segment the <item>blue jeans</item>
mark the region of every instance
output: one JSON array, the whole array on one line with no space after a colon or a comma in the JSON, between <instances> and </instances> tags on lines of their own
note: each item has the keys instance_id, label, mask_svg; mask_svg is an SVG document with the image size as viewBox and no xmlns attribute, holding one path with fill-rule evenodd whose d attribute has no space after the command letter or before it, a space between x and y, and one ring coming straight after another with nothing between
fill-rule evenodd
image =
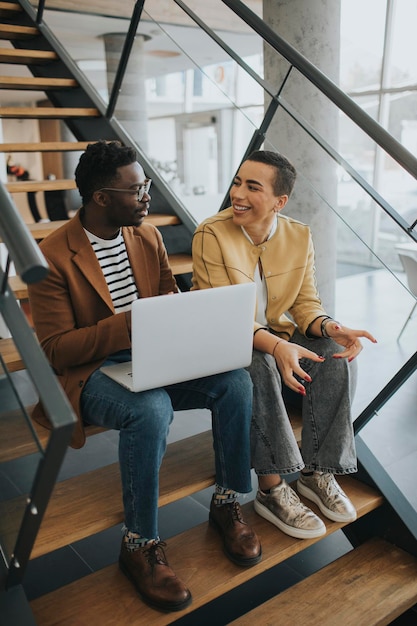
<instances>
[{"instance_id":1,"label":"blue jeans","mask_svg":"<svg viewBox=\"0 0 417 626\"><path fill-rule=\"evenodd\" d=\"M106 428L119 430L119 460L122 483L125 524L128 529L150 539L158 537L158 514L159 470L166 448L166 441L174 410L207 408L211 410L215 461L216 482L222 486L244 494L251 490L250 462L250 426L252 410L252 384L248 374L243 368L228 372L165 387L137 393L131 392L109 378L99 370L93 372L86 384L81 397L81 413L85 423L98 425ZM104 365L108 365L131 359L130 351L126 350L110 356Z\"/></svg>"},{"instance_id":2,"label":"blue jeans","mask_svg":"<svg viewBox=\"0 0 417 626\"><path fill-rule=\"evenodd\" d=\"M351 403L356 383L356 362L348 363L347 359L333 359L331 355L342 350L341 346L328 339L309 339L296 330L291 341L303 346L325 357L325 362L316 362L301 358L300 363L303 368L312 378L312 383L305 383L306 397L296 394L283 385L273 356L254 350L252 363L248 368L254 385L252 426L251 431L251 451L252 465L258 475L293 473L303 468L339 474L349 474L357 471L355 446L351 413ZM285 402L291 394L302 407L302 444L300 452L289 420Z\"/></svg>"}]
</instances>

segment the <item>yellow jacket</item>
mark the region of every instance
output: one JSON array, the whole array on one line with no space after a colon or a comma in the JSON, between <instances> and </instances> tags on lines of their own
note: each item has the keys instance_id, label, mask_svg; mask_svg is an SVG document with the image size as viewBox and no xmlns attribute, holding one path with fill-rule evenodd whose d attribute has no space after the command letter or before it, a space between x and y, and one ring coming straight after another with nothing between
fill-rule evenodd
<instances>
[{"instance_id":1,"label":"yellow jacket","mask_svg":"<svg viewBox=\"0 0 417 626\"><path fill-rule=\"evenodd\" d=\"M259 245L253 245L242 232L241 228L233 223L233 210L229 208L207 219L199 225L194 234L192 246L193 262L193 289L202 289L254 281L255 271L258 261L260 260L267 287L267 301L266 314L268 326L277 333L292 336L296 324L304 335L308 327L317 317L327 315L321 303L316 286L313 243L309 227L302 223L280 214L276 231L270 240ZM255 330L263 327L255 321ZM290 318L286 313L290 314L295 323Z\"/></svg>"}]
</instances>

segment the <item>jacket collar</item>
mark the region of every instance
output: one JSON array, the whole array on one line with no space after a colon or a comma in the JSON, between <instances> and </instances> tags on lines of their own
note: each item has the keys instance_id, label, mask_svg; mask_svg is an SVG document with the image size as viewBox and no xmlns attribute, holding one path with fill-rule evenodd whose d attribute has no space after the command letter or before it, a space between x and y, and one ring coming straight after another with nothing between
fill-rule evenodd
<instances>
[{"instance_id":1,"label":"jacket collar","mask_svg":"<svg viewBox=\"0 0 417 626\"><path fill-rule=\"evenodd\" d=\"M93 249L86 235L80 219L80 210L67 225L68 244L70 249L74 254L72 259L74 263L114 314L115 312L109 290L103 274ZM151 295L151 286L142 237L136 228L127 228L122 229L128 255L131 265L136 285L141 296Z\"/></svg>"}]
</instances>

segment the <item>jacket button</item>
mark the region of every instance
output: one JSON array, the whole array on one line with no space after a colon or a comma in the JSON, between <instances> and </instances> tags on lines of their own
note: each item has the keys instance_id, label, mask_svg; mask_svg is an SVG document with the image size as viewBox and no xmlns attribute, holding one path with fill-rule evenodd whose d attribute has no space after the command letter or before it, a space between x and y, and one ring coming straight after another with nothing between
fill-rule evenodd
<instances>
[{"instance_id":1,"label":"jacket button","mask_svg":"<svg viewBox=\"0 0 417 626\"><path fill-rule=\"evenodd\" d=\"M83 387L84 383L84 381L82 380L80 381L79 382L79 386L80 388Z\"/></svg>"}]
</instances>

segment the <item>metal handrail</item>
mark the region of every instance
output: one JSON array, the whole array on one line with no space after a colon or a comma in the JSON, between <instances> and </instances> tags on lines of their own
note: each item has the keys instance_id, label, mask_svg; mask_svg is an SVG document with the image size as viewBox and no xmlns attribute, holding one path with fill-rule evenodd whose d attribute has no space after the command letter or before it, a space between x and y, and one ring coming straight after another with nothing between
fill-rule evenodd
<instances>
[{"instance_id":1,"label":"metal handrail","mask_svg":"<svg viewBox=\"0 0 417 626\"><path fill-rule=\"evenodd\" d=\"M10 332L51 423L52 430L47 446L37 470L18 533L5 584L9 587L21 583L34 542L53 489L70 440L76 419L74 413L47 360L25 316L7 282L11 261L15 266L16 270L24 282L33 283L42 280L48 273L49 267L38 245L30 234L4 185L0 182L0 237L9 252L5 270L0 266L0 314Z\"/></svg>"},{"instance_id":2,"label":"metal handrail","mask_svg":"<svg viewBox=\"0 0 417 626\"><path fill-rule=\"evenodd\" d=\"M267 43L281 55L325 95L341 110L408 172L417 180L417 159L400 143L396 140L322 72L300 53L275 32L240 0L222 0L232 11L242 19Z\"/></svg>"},{"instance_id":3,"label":"metal handrail","mask_svg":"<svg viewBox=\"0 0 417 626\"><path fill-rule=\"evenodd\" d=\"M36 282L45 277L49 270L48 265L38 246L26 227L21 216L15 208L10 195L2 183L0 185L0 232L2 239L6 246L10 256L15 265L16 271L25 283L29 283Z\"/></svg>"}]
</instances>

